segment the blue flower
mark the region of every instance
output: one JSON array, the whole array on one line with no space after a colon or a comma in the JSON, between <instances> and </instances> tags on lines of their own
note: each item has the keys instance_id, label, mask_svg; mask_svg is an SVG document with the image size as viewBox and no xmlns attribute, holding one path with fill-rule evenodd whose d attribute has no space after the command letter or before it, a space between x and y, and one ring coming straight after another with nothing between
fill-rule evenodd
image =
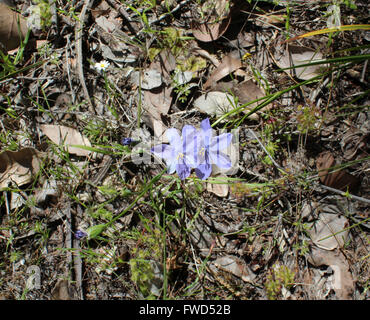
<instances>
[{"instance_id":1,"label":"blue flower","mask_svg":"<svg viewBox=\"0 0 370 320\"><path fill-rule=\"evenodd\" d=\"M223 169L231 169L231 162L229 157L225 154L220 151L226 149L232 140L232 134L228 133L225 133L215 137L213 137L213 132L208 118L201 122L200 130L199 135L200 138L198 143L197 164L195 172L198 177L203 180L207 179L210 175L212 171L212 163Z\"/></svg>"},{"instance_id":2,"label":"blue flower","mask_svg":"<svg viewBox=\"0 0 370 320\"><path fill-rule=\"evenodd\" d=\"M178 130L171 128L166 131L166 134L170 144L163 144L152 147L151 152L157 156L164 159L167 165L168 173L172 174L176 171L180 179L184 180L190 175L191 169L195 167L199 141L197 130L192 125L185 125L182 130L182 137L180 137Z\"/></svg>"},{"instance_id":3,"label":"blue flower","mask_svg":"<svg viewBox=\"0 0 370 320\"><path fill-rule=\"evenodd\" d=\"M129 138L125 137L127 138L122 138L121 140L121 144L124 145L129 145L140 142L138 141L133 139L128 137Z\"/></svg>"},{"instance_id":4,"label":"blue flower","mask_svg":"<svg viewBox=\"0 0 370 320\"><path fill-rule=\"evenodd\" d=\"M75 236L75 238L79 240L87 236L87 233L83 232L85 231L77 230L74 236Z\"/></svg>"}]
</instances>

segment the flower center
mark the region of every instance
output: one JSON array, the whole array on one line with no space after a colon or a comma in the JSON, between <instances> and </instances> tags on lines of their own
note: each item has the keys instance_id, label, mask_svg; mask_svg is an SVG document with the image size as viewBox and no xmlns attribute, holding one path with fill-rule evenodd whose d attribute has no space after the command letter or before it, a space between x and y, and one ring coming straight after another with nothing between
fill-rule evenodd
<instances>
[{"instance_id":1,"label":"flower center","mask_svg":"<svg viewBox=\"0 0 370 320\"><path fill-rule=\"evenodd\" d=\"M203 146L199 151L199 155L202 156L204 156L206 151L206 150Z\"/></svg>"},{"instance_id":2,"label":"flower center","mask_svg":"<svg viewBox=\"0 0 370 320\"><path fill-rule=\"evenodd\" d=\"M178 153L177 158L178 161L183 159L184 158L184 154L182 153Z\"/></svg>"}]
</instances>

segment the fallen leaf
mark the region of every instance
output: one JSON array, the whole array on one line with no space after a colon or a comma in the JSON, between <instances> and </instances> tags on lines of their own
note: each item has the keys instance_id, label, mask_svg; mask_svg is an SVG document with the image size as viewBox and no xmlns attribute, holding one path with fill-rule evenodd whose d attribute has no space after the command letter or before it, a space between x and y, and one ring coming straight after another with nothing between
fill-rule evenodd
<instances>
[{"instance_id":1,"label":"fallen leaf","mask_svg":"<svg viewBox=\"0 0 370 320\"><path fill-rule=\"evenodd\" d=\"M142 89L149 90L160 87L162 84L162 78L161 74L158 70L152 69L148 69L150 70L146 70L140 74L140 71L135 71L131 73L130 78L132 83L138 86L141 86Z\"/></svg>"},{"instance_id":2,"label":"fallen leaf","mask_svg":"<svg viewBox=\"0 0 370 320\"><path fill-rule=\"evenodd\" d=\"M239 104L245 104L257 99L261 98L265 96L265 92L251 80L243 82L236 85L231 91L238 97ZM254 113L249 116L250 119L257 120L259 116L258 115L262 112L268 110L272 107L272 104L268 104L256 113ZM247 114L253 109L258 106L261 101L259 102L255 102L247 106L243 111L243 112Z\"/></svg>"},{"instance_id":3,"label":"fallen leaf","mask_svg":"<svg viewBox=\"0 0 370 320\"><path fill-rule=\"evenodd\" d=\"M187 83L191 81L194 75L192 71L177 71L174 75L174 80L177 85L182 85Z\"/></svg>"},{"instance_id":4,"label":"fallen leaf","mask_svg":"<svg viewBox=\"0 0 370 320\"><path fill-rule=\"evenodd\" d=\"M21 208L25 203L26 205L26 200L22 195L17 192L12 192L11 194L10 209L13 210L19 208Z\"/></svg>"},{"instance_id":5,"label":"fallen leaf","mask_svg":"<svg viewBox=\"0 0 370 320\"><path fill-rule=\"evenodd\" d=\"M349 226L349 222L344 216L340 216L337 214L328 213L324 212L320 212L318 220L313 223L309 224L311 228L308 231L312 241L316 244L316 246L322 249L329 250L333 250L339 247L343 247L347 240L349 234L348 230L343 230ZM320 209L325 211L325 206Z\"/></svg>"},{"instance_id":6,"label":"fallen leaf","mask_svg":"<svg viewBox=\"0 0 370 320\"><path fill-rule=\"evenodd\" d=\"M330 266L334 273L334 280L332 286L336 294L338 299L345 300L352 299L352 295L355 289L354 285L354 281L351 273L349 269L349 265L345 257L339 250L331 251L324 250L313 246L311 249L311 251L307 257L308 261L315 267L319 267L323 265Z\"/></svg>"},{"instance_id":7,"label":"fallen leaf","mask_svg":"<svg viewBox=\"0 0 370 320\"><path fill-rule=\"evenodd\" d=\"M41 165L40 152L33 148L29 147L30 148L25 148L15 152L11 151L5 151L0 154L0 190L6 188L14 183L19 186L21 186L30 183L39 170Z\"/></svg>"},{"instance_id":8,"label":"fallen leaf","mask_svg":"<svg viewBox=\"0 0 370 320\"><path fill-rule=\"evenodd\" d=\"M206 89L212 85L226 76L238 69L242 66L241 60L238 52L232 52L226 56L221 63L212 74L209 78L204 85L204 89Z\"/></svg>"},{"instance_id":9,"label":"fallen leaf","mask_svg":"<svg viewBox=\"0 0 370 320\"><path fill-rule=\"evenodd\" d=\"M258 26L264 27L268 27L272 25L281 25L285 23L285 21L286 17L284 15L266 14L264 15L258 15L255 20L255 24Z\"/></svg>"},{"instance_id":10,"label":"fallen leaf","mask_svg":"<svg viewBox=\"0 0 370 320\"><path fill-rule=\"evenodd\" d=\"M288 46L284 49L278 46L275 52L275 60L277 64L280 68L287 68L318 61L323 59L322 53L317 50L301 46L287 45ZM288 75L295 76L300 79L305 80L311 79L311 78L320 74L322 69L327 66L323 64L315 65L284 70Z\"/></svg>"},{"instance_id":11,"label":"fallen leaf","mask_svg":"<svg viewBox=\"0 0 370 320\"><path fill-rule=\"evenodd\" d=\"M207 182L207 191L208 191L218 196L219 197L227 197L227 196L229 192L229 185L225 183L213 183ZM217 178L226 178L226 176L222 174L220 175L218 175Z\"/></svg>"},{"instance_id":12,"label":"fallen leaf","mask_svg":"<svg viewBox=\"0 0 370 320\"><path fill-rule=\"evenodd\" d=\"M88 156L91 152L88 150L82 149L72 145L79 145L88 147L92 147L88 139L80 134L76 129L58 125L40 125L40 128L45 135L53 142L59 145L63 143L69 153L78 155L79 156Z\"/></svg>"},{"instance_id":13,"label":"fallen leaf","mask_svg":"<svg viewBox=\"0 0 370 320\"><path fill-rule=\"evenodd\" d=\"M166 49L161 51L158 57L159 61L160 68L162 69L162 73L164 77L169 77L170 73L174 70L175 70L177 64L175 56L172 53L169 49ZM150 68L155 68L155 67L152 62Z\"/></svg>"},{"instance_id":14,"label":"fallen leaf","mask_svg":"<svg viewBox=\"0 0 370 320\"><path fill-rule=\"evenodd\" d=\"M359 185L359 179L343 170L344 169L332 172L328 172L330 168L334 167L336 162L334 157L329 151L321 152L316 160L316 167L320 180L323 184L328 186L334 188L345 191L350 190L348 191L353 192L357 190Z\"/></svg>"},{"instance_id":15,"label":"fallen leaf","mask_svg":"<svg viewBox=\"0 0 370 320\"><path fill-rule=\"evenodd\" d=\"M113 52L111 48L107 45L101 44L102 55L104 59L107 59L113 61L117 63L131 63L136 61L138 57L134 54L128 53L127 50L121 51L115 51Z\"/></svg>"},{"instance_id":16,"label":"fallen leaf","mask_svg":"<svg viewBox=\"0 0 370 320\"><path fill-rule=\"evenodd\" d=\"M253 80L247 80L249 81L244 81L240 83L236 83L235 81L227 82L220 82L213 86L212 87L215 91L230 92L238 98L238 105L243 105L260 98L263 98L265 95L264 91L253 82ZM258 120L261 113L268 110L272 108L272 104L271 103L254 113L249 116L249 119ZM247 114L261 103L261 102L255 102L246 106L243 110L244 113Z\"/></svg>"},{"instance_id":17,"label":"fallen leaf","mask_svg":"<svg viewBox=\"0 0 370 320\"><path fill-rule=\"evenodd\" d=\"M197 98L194 102L194 107L200 111L200 112L205 113L211 116L221 116L235 108L236 107L232 104L234 100L233 96L229 94L224 92L213 91L205 94Z\"/></svg>"},{"instance_id":18,"label":"fallen leaf","mask_svg":"<svg viewBox=\"0 0 370 320\"><path fill-rule=\"evenodd\" d=\"M172 92L172 88L170 87L163 87L159 89L161 90L155 90L147 91L143 94L148 97L152 106L157 109L158 112L165 115L169 113L168 112L171 106L172 98L171 96ZM159 119L158 118L157 115L155 118Z\"/></svg>"},{"instance_id":19,"label":"fallen leaf","mask_svg":"<svg viewBox=\"0 0 370 320\"><path fill-rule=\"evenodd\" d=\"M252 282L255 277L253 273L248 267L244 261L234 256L230 255L226 255L218 258L213 262L212 263L216 268L225 271L234 275L242 279L243 281L248 282Z\"/></svg>"},{"instance_id":20,"label":"fallen leaf","mask_svg":"<svg viewBox=\"0 0 370 320\"><path fill-rule=\"evenodd\" d=\"M230 9L230 4L228 0L217 0L219 1L208 0L203 4L202 9L204 15L211 17L208 21L200 23L200 22L193 20L191 24L192 31L195 38L200 41L205 42L209 42L214 41L221 37L226 31L229 26L231 20Z\"/></svg>"},{"instance_id":21,"label":"fallen leaf","mask_svg":"<svg viewBox=\"0 0 370 320\"><path fill-rule=\"evenodd\" d=\"M20 43L25 37L28 30L26 20L22 16L22 15L10 9L7 4L0 3L0 50L3 48L6 52L14 49L18 47Z\"/></svg>"},{"instance_id":22,"label":"fallen leaf","mask_svg":"<svg viewBox=\"0 0 370 320\"><path fill-rule=\"evenodd\" d=\"M46 180L43 185L42 189L38 189L35 193L35 201L37 205L44 203L44 202L56 199L58 196L58 191L57 184L55 180Z\"/></svg>"}]
</instances>

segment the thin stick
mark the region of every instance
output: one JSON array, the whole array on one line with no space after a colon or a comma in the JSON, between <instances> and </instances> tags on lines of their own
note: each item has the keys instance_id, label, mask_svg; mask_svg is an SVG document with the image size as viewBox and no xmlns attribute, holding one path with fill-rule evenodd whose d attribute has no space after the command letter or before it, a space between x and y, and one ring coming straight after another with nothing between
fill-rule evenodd
<instances>
[{"instance_id":1,"label":"thin stick","mask_svg":"<svg viewBox=\"0 0 370 320\"><path fill-rule=\"evenodd\" d=\"M95 113L94 107L89 95L86 85L85 79L84 76L82 60L82 40L83 28L86 16L86 13L89 6L90 8L90 2L93 0L84 0L84 2L82 10L80 14L79 19L76 25L75 32L76 48L77 62L77 66L79 78L81 83L85 98L88 102L92 113Z\"/></svg>"},{"instance_id":2,"label":"thin stick","mask_svg":"<svg viewBox=\"0 0 370 320\"><path fill-rule=\"evenodd\" d=\"M370 200L362 197L356 196L352 194L347 193L337 189L320 184L319 183L319 187L320 187L329 191L339 194L348 198L351 199L363 202L370 204Z\"/></svg>"}]
</instances>

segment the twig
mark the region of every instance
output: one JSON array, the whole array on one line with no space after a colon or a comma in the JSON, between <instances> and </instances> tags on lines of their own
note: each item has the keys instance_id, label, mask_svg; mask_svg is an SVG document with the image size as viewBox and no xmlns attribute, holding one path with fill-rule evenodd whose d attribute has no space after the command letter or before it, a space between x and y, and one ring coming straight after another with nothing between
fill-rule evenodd
<instances>
[{"instance_id":1,"label":"twig","mask_svg":"<svg viewBox=\"0 0 370 320\"><path fill-rule=\"evenodd\" d=\"M362 197L356 196L352 194L347 193L337 189L323 185L324 184L319 184L319 188L320 187L329 191L339 194L348 198L351 199L367 203L368 204L370 204L370 200Z\"/></svg>"},{"instance_id":2,"label":"twig","mask_svg":"<svg viewBox=\"0 0 370 320\"><path fill-rule=\"evenodd\" d=\"M367 66L368 64L368 60L366 60L364 64L363 69L361 75L360 81L364 83L365 82L365 78Z\"/></svg>"},{"instance_id":3,"label":"twig","mask_svg":"<svg viewBox=\"0 0 370 320\"><path fill-rule=\"evenodd\" d=\"M82 40L83 28L86 17L86 13L88 8L92 2L92 0L84 0L83 8L82 9L77 23L75 29L76 50L77 60L77 66L79 77L81 83L85 98L88 102L91 109L90 111L94 113L95 113L94 107L89 95L86 85L86 84L83 71L82 56Z\"/></svg>"},{"instance_id":4,"label":"twig","mask_svg":"<svg viewBox=\"0 0 370 320\"><path fill-rule=\"evenodd\" d=\"M106 0L108 3L124 17L126 21L125 21L127 26L129 30L132 34L136 34L138 30L135 30L135 29L131 24L132 21L129 15L122 5L121 3L118 3L114 0Z\"/></svg>"},{"instance_id":5,"label":"twig","mask_svg":"<svg viewBox=\"0 0 370 320\"><path fill-rule=\"evenodd\" d=\"M72 83L70 72L70 67L68 50L70 49L70 35L68 35L67 38L67 43L65 51L66 55L66 65L68 81L70 87L72 98L72 103L75 104L76 100L76 96L73 88Z\"/></svg>"},{"instance_id":6,"label":"twig","mask_svg":"<svg viewBox=\"0 0 370 320\"><path fill-rule=\"evenodd\" d=\"M71 202L67 201L66 214L66 221L65 219L66 225L65 223L66 231L65 246L67 250L67 259L66 259L68 267L67 267L65 272L66 272L65 276L68 277L69 275L69 268L71 267L73 259L71 250L72 246L72 231L71 224L72 226L71 219L71 210L70 203Z\"/></svg>"}]
</instances>

